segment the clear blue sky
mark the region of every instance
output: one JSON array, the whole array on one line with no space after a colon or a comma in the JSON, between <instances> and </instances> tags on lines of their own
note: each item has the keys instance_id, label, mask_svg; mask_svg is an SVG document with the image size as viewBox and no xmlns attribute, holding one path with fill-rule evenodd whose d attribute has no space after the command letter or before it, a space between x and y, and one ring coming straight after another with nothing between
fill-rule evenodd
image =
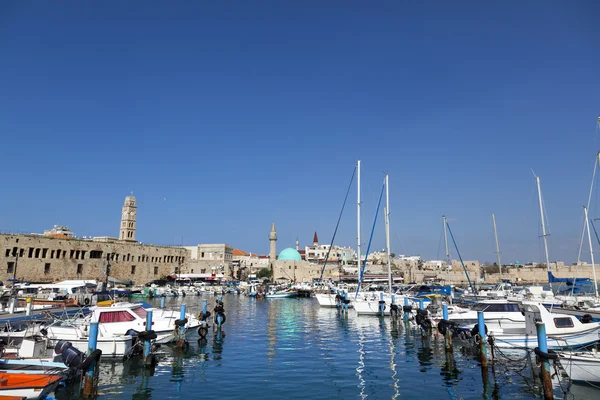
<instances>
[{"instance_id":1,"label":"clear blue sky","mask_svg":"<svg viewBox=\"0 0 600 400\"><path fill-rule=\"evenodd\" d=\"M66 224L79 235L117 235L123 198L133 191L138 201L138 239L145 243L169 244L228 243L247 251L267 253L270 222L277 223L280 250L300 239L301 245L309 244L316 229L322 242L329 242L356 159L363 160L363 240L367 242L384 170L390 173L392 252L440 258L441 214L448 215L464 259L495 260L491 212L496 214L504 261L541 259L537 203L532 168L541 176L551 233L550 258L575 261L583 205L586 201L596 151L600 148L596 122L600 109L600 3L591 0L572 2L518 2L310 1L161 1L44 2L4 1L0 3L0 118L2 174L0 229L38 233L56 224ZM353 188L336 243L356 246L355 192ZM373 249L384 246L383 224L378 223Z\"/></svg>"}]
</instances>

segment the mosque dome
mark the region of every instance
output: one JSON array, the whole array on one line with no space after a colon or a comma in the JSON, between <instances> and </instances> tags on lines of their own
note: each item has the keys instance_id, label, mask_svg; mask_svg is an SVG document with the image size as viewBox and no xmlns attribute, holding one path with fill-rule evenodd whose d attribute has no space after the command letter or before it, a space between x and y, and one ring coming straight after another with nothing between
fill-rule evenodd
<instances>
[{"instance_id":1,"label":"mosque dome","mask_svg":"<svg viewBox=\"0 0 600 400\"><path fill-rule=\"evenodd\" d=\"M279 253L278 260L289 261L301 261L302 259L300 253L296 250L292 248L286 248Z\"/></svg>"}]
</instances>

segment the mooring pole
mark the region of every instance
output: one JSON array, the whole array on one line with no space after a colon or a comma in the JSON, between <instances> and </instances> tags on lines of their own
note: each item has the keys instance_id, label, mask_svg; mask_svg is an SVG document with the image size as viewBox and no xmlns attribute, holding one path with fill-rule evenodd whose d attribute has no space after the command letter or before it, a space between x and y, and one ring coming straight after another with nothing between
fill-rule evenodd
<instances>
[{"instance_id":1,"label":"mooring pole","mask_svg":"<svg viewBox=\"0 0 600 400\"><path fill-rule=\"evenodd\" d=\"M165 308L165 297L164 295L161 297L160 308L163 309Z\"/></svg>"},{"instance_id":2,"label":"mooring pole","mask_svg":"<svg viewBox=\"0 0 600 400\"><path fill-rule=\"evenodd\" d=\"M97 369L98 369L97 360L93 360L84 375L83 392L84 397L95 397L97 393L97 382L98 384L97 376L98 378ZM98 322L92 322L90 324L87 355L88 357L94 353L97 347L98 329Z\"/></svg>"},{"instance_id":3,"label":"mooring pole","mask_svg":"<svg viewBox=\"0 0 600 400\"><path fill-rule=\"evenodd\" d=\"M424 305L424 301L423 299L419 299L419 307L421 310L425 309Z\"/></svg>"},{"instance_id":4,"label":"mooring pole","mask_svg":"<svg viewBox=\"0 0 600 400\"><path fill-rule=\"evenodd\" d=\"M149 310L151 311L147 311L146 320L146 336L144 339L144 349L143 358L144 366L152 366L154 363L153 357L151 355L151 339L148 335L148 331L152 331L152 327L153 311Z\"/></svg>"},{"instance_id":5,"label":"mooring pole","mask_svg":"<svg viewBox=\"0 0 600 400\"><path fill-rule=\"evenodd\" d=\"M484 311L478 311L478 332L479 336L480 354L480 359L482 367L487 369L487 345L486 347L487 340L487 336L485 330L485 326Z\"/></svg>"},{"instance_id":6,"label":"mooring pole","mask_svg":"<svg viewBox=\"0 0 600 400\"><path fill-rule=\"evenodd\" d=\"M220 311L217 315L217 318L218 330L221 330L222 322L223 324L223 319L221 314ZM220 305L222 311L223 307L222 296L219 296L218 298L218 302Z\"/></svg>"},{"instance_id":7,"label":"mooring pole","mask_svg":"<svg viewBox=\"0 0 600 400\"><path fill-rule=\"evenodd\" d=\"M30 316L32 308L32 303L33 305L32 299L31 297L27 297L26 302L26 316Z\"/></svg>"},{"instance_id":8,"label":"mooring pole","mask_svg":"<svg viewBox=\"0 0 600 400\"><path fill-rule=\"evenodd\" d=\"M176 321L176 324L178 328L178 333L179 335L177 345L180 348L184 346L186 342L185 337L185 324L187 323L186 314L186 304L182 304L180 308L180 319Z\"/></svg>"},{"instance_id":9,"label":"mooring pole","mask_svg":"<svg viewBox=\"0 0 600 400\"><path fill-rule=\"evenodd\" d=\"M350 299L349 301L349 296L348 292L345 292L344 295L344 303L343 308L346 314L348 313L349 309L349 305Z\"/></svg>"},{"instance_id":10,"label":"mooring pole","mask_svg":"<svg viewBox=\"0 0 600 400\"><path fill-rule=\"evenodd\" d=\"M403 318L404 322L408 322L408 321L410 314L410 309L409 300L406 296L404 299L403 316Z\"/></svg>"},{"instance_id":11,"label":"mooring pole","mask_svg":"<svg viewBox=\"0 0 600 400\"><path fill-rule=\"evenodd\" d=\"M450 325L446 325L446 330L444 335L445 339L445 348L446 352L451 352L453 351L452 340L452 333ZM447 304L443 304L442 308L443 312L443 319L445 322L448 321L449 315L448 310L448 306Z\"/></svg>"},{"instance_id":12,"label":"mooring pole","mask_svg":"<svg viewBox=\"0 0 600 400\"><path fill-rule=\"evenodd\" d=\"M202 314L205 315L206 315L207 311L207 300L205 299L203 299L202 306Z\"/></svg>"},{"instance_id":13,"label":"mooring pole","mask_svg":"<svg viewBox=\"0 0 600 400\"><path fill-rule=\"evenodd\" d=\"M384 293L382 292L380 292L379 301L379 308L380 316L384 316L385 315L384 312L385 308Z\"/></svg>"},{"instance_id":14,"label":"mooring pole","mask_svg":"<svg viewBox=\"0 0 600 400\"><path fill-rule=\"evenodd\" d=\"M548 356L547 358L548 353L547 338L545 324L541 322L537 322L536 327L538 346L539 351L542 355L546 355L546 357L538 356L541 362L541 369L540 373L541 377L544 395L544 399L549 400L553 400L552 382L550 364Z\"/></svg>"}]
</instances>

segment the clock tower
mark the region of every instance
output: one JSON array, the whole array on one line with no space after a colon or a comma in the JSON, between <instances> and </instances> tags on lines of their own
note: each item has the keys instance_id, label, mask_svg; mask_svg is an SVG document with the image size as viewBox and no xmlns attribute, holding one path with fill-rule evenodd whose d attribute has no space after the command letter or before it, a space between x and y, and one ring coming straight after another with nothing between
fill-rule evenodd
<instances>
[{"instance_id":1,"label":"clock tower","mask_svg":"<svg viewBox=\"0 0 600 400\"><path fill-rule=\"evenodd\" d=\"M136 212L137 214L136 200L134 196L126 196L124 204L122 210L122 215L121 222L119 239L124 241L131 242L136 242L135 233L136 235Z\"/></svg>"}]
</instances>

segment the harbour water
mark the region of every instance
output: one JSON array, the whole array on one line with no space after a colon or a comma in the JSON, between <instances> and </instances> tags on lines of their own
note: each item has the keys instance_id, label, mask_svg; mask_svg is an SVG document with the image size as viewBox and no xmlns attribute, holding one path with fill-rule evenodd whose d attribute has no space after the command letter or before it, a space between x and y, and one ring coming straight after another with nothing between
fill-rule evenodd
<instances>
[{"instance_id":1,"label":"harbour water","mask_svg":"<svg viewBox=\"0 0 600 400\"><path fill-rule=\"evenodd\" d=\"M446 353L443 337L435 333L424 338L419 329L407 327L401 321L393 322L389 318L357 317L351 309L349 316L343 316L335 309L321 309L314 299L259 299L235 295L225 295L223 299L227 318L220 335L210 330L207 341L199 343L196 332L190 338L186 352L166 345L159 349L159 361L153 374L144 369L139 358L122 362L102 361L100 370L99 399L235 399L250 398L273 399L416 399L420 398L443 399L532 399L542 397L540 382L531 369L531 363L518 353L503 357L496 355L496 361L486 374L482 370L475 352L469 342L454 342L454 353ZM581 386L567 387L567 380L563 380L563 387L556 381L554 398L596 399L600 394L600 390ZM209 310L213 308L216 298L212 296L168 300L167 307L177 307L184 301L191 312L199 312L204 298L208 299ZM57 400L78 399L77 388L70 387L56 392Z\"/></svg>"}]
</instances>

